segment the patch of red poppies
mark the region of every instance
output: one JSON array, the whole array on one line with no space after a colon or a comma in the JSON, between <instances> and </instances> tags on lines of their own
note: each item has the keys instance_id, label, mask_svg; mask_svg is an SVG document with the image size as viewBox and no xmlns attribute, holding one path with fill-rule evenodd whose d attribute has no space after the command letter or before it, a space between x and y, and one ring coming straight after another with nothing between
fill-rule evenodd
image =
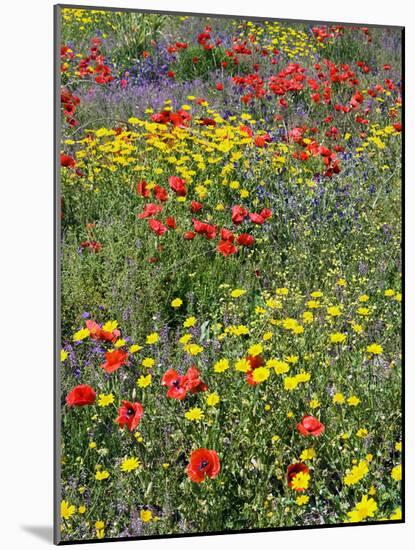
<instances>
[{"instance_id":1,"label":"patch of red poppies","mask_svg":"<svg viewBox=\"0 0 415 550\"><path fill-rule=\"evenodd\" d=\"M121 331L118 329L114 329L112 332L104 330L98 323L92 320L86 320L86 326L89 331L91 339L96 340L109 342L114 344L121 335Z\"/></svg>"},{"instance_id":2,"label":"patch of red poppies","mask_svg":"<svg viewBox=\"0 0 415 550\"><path fill-rule=\"evenodd\" d=\"M67 123L73 127L79 124L75 117L75 115L77 108L80 104L80 99L72 93L66 88L61 88L61 103L63 110L63 114Z\"/></svg>"},{"instance_id":3,"label":"patch of red poppies","mask_svg":"<svg viewBox=\"0 0 415 550\"><path fill-rule=\"evenodd\" d=\"M88 240L80 243L80 247L84 250L86 250L90 252L95 253L99 252L102 248L102 244L96 241L92 240L93 241Z\"/></svg>"},{"instance_id":4,"label":"patch of red poppies","mask_svg":"<svg viewBox=\"0 0 415 550\"><path fill-rule=\"evenodd\" d=\"M159 124L165 124L163 125L171 124L175 127L186 127L192 118L190 114L186 110L180 109L175 112L167 110L164 110L158 113L151 114L151 120ZM172 78L174 77L174 73L172 73Z\"/></svg>"},{"instance_id":5,"label":"patch of red poppies","mask_svg":"<svg viewBox=\"0 0 415 550\"><path fill-rule=\"evenodd\" d=\"M78 66L78 75L82 78L93 75L96 83L101 84L106 84L112 81L114 77L112 76L110 67L106 63L105 57L100 52L99 47L101 44L101 39L97 37L91 39L91 45L89 50L89 54L81 59Z\"/></svg>"},{"instance_id":6,"label":"patch of red poppies","mask_svg":"<svg viewBox=\"0 0 415 550\"><path fill-rule=\"evenodd\" d=\"M207 386L200 378L200 371L194 366L190 366L185 375L179 374L175 369L168 369L164 374L162 378L162 386L168 386L167 397L175 399L182 400L186 397L188 391L192 394L208 390Z\"/></svg>"}]
</instances>

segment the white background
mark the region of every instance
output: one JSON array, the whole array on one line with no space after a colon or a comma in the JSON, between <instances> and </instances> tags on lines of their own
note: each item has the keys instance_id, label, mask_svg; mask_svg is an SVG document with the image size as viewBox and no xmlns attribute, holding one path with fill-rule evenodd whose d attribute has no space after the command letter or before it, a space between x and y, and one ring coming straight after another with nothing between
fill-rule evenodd
<instances>
[{"instance_id":1,"label":"white background","mask_svg":"<svg viewBox=\"0 0 415 550\"><path fill-rule=\"evenodd\" d=\"M52 354L53 308L52 248L53 238L52 207L53 185L52 160L53 129L52 44L53 28L52 0L8 0L1 5L0 95L0 137L2 145L0 149L0 240L0 290L2 297L0 320L0 402L1 408L0 461L0 542L7 549L51 546L53 472L52 467L52 379L53 373ZM407 351L406 368L407 390L407 523L403 525L385 525L374 527L358 527L199 538L128 542L128 548L139 547L190 550L196 543L202 550L215 547L219 550L232 546L247 548L256 545L266 549L276 548L338 549L357 550L368 547L381 550L393 547L408 548L415 538L414 431L413 425L414 377L413 371L414 271L413 245L415 217L414 210L414 87L413 54L415 50L415 18L411 18L410 1L300 0L270 3L265 0L210 0L96 1L91 4L127 7L350 22L406 25L407 59L407 94L407 174L406 178L407 244ZM110 549L125 548L124 543L113 543ZM90 4L79 0L77 4Z\"/></svg>"}]
</instances>

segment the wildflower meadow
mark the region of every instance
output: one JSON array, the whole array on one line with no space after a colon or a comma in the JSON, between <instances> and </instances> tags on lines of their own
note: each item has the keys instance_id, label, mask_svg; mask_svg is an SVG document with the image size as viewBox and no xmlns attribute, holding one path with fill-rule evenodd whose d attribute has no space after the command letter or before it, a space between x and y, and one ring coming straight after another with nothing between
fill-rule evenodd
<instances>
[{"instance_id":1,"label":"wildflower meadow","mask_svg":"<svg viewBox=\"0 0 415 550\"><path fill-rule=\"evenodd\" d=\"M62 7L57 8L58 37L59 187L60 350L59 535L62 542L393 521L402 521L402 313L401 201L402 197L402 28L143 13Z\"/></svg>"}]
</instances>

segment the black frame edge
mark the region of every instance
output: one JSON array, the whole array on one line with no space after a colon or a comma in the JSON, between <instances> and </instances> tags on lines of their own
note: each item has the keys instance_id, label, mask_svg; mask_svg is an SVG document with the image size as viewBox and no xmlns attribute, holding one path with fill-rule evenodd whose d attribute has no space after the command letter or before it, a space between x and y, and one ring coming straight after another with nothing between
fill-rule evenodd
<instances>
[{"instance_id":1,"label":"black frame edge","mask_svg":"<svg viewBox=\"0 0 415 550\"><path fill-rule=\"evenodd\" d=\"M54 367L53 381L54 393L53 425L54 437L54 454L53 475L54 479L53 496L54 501L53 510L53 543L57 545L61 544L60 529L61 474L60 461L60 423L61 419L60 410L60 388L61 384L60 369L60 344L61 340L60 327L61 314L60 309L61 305L60 298L60 239L61 231L60 214L61 210L60 199L60 164L59 159L61 130L60 113L60 89L61 85L60 70L60 63L58 52L60 45L61 11L61 6L53 5L53 19L54 23L53 32L53 64L54 68L53 83L53 124L54 128L53 151L54 175L53 208L53 220L54 234L53 238L54 254L53 264L54 274L54 340L53 353L54 359L53 363Z\"/></svg>"}]
</instances>

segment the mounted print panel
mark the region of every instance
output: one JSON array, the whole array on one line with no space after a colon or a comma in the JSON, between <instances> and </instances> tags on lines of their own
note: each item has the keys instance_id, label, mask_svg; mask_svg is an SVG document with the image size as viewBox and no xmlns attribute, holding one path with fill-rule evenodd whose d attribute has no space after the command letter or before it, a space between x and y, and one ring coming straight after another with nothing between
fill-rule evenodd
<instances>
[{"instance_id":1,"label":"mounted print panel","mask_svg":"<svg viewBox=\"0 0 415 550\"><path fill-rule=\"evenodd\" d=\"M55 542L61 543L270 530L403 521L402 478L402 97L403 28L357 25L59 6L55 7L56 38L56 427Z\"/></svg>"}]
</instances>

